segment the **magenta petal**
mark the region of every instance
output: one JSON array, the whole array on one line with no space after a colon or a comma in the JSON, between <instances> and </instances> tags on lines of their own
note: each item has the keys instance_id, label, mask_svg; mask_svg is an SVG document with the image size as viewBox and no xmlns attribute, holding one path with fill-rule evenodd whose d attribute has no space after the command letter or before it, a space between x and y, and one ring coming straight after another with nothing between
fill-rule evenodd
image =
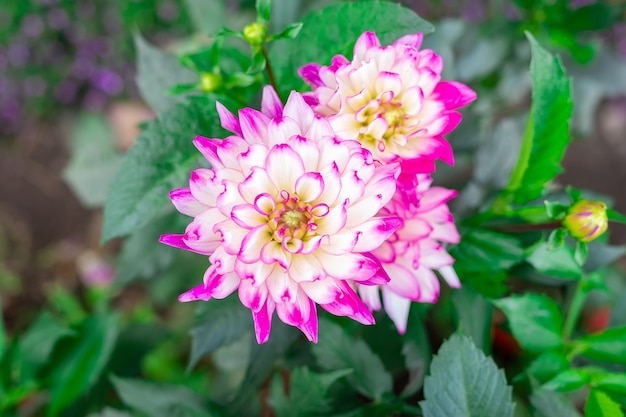
<instances>
[{"instance_id":1,"label":"magenta petal","mask_svg":"<svg viewBox=\"0 0 626 417\"><path fill-rule=\"evenodd\" d=\"M257 312L252 312L257 342L260 344L266 343L270 335L271 327L271 322L273 313L275 309L275 304L272 299L268 297L265 303L261 309Z\"/></svg>"},{"instance_id":2,"label":"magenta petal","mask_svg":"<svg viewBox=\"0 0 626 417\"><path fill-rule=\"evenodd\" d=\"M212 139L200 136L196 136L193 142L196 147L208 161L212 166L219 165L223 165L221 159L219 158L217 149L221 140Z\"/></svg>"},{"instance_id":3,"label":"magenta petal","mask_svg":"<svg viewBox=\"0 0 626 417\"><path fill-rule=\"evenodd\" d=\"M324 85L324 84L319 75L320 65L316 63L309 63L299 68L297 72L300 77L309 85L314 88L316 88Z\"/></svg>"},{"instance_id":4,"label":"magenta petal","mask_svg":"<svg viewBox=\"0 0 626 417\"><path fill-rule=\"evenodd\" d=\"M370 48L380 47L380 43L375 33L373 32L364 32L358 39L355 44L354 49L354 56L358 58L359 60L363 60L366 53Z\"/></svg>"},{"instance_id":5,"label":"magenta petal","mask_svg":"<svg viewBox=\"0 0 626 417\"><path fill-rule=\"evenodd\" d=\"M187 291L179 296L178 299L181 302L187 302L199 300L206 301L210 300L212 298L211 293L204 284L195 287Z\"/></svg>"},{"instance_id":6,"label":"magenta petal","mask_svg":"<svg viewBox=\"0 0 626 417\"><path fill-rule=\"evenodd\" d=\"M441 81L435 88L434 93L438 99L444 102L446 108L451 109L462 107L474 101L477 97L475 92L467 86L461 83L452 81Z\"/></svg>"},{"instance_id":7,"label":"magenta petal","mask_svg":"<svg viewBox=\"0 0 626 417\"><path fill-rule=\"evenodd\" d=\"M390 278L379 259L371 253L368 252L361 254L371 259L379 265L379 267L375 274L370 278L363 281L359 281L359 284L366 285L382 285L387 284L390 280Z\"/></svg>"},{"instance_id":8,"label":"magenta petal","mask_svg":"<svg viewBox=\"0 0 626 417\"><path fill-rule=\"evenodd\" d=\"M338 281L338 286L340 286L343 292L341 297L338 297L334 302L326 304L321 304L320 306L332 314L339 316L347 316L363 324L368 325L374 324L375 321L370 311L367 307L350 286L344 281Z\"/></svg>"},{"instance_id":9,"label":"magenta petal","mask_svg":"<svg viewBox=\"0 0 626 417\"><path fill-rule=\"evenodd\" d=\"M223 128L236 134L242 137L242 133L239 121L228 109L219 102L216 102L216 106L218 114L220 118L221 124Z\"/></svg>"},{"instance_id":10,"label":"magenta petal","mask_svg":"<svg viewBox=\"0 0 626 417\"><path fill-rule=\"evenodd\" d=\"M192 194L190 188L181 188L170 191L170 198L172 202L176 208L179 212L188 216L194 217L200 214L206 210L207 206L199 202Z\"/></svg>"},{"instance_id":11,"label":"magenta petal","mask_svg":"<svg viewBox=\"0 0 626 417\"><path fill-rule=\"evenodd\" d=\"M272 86L268 85L263 88L262 103L261 107L263 113L273 119L282 117L283 109L282 103L275 90Z\"/></svg>"},{"instance_id":12,"label":"magenta petal","mask_svg":"<svg viewBox=\"0 0 626 417\"><path fill-rule=\"evenodd\" d=\"M214 251L207 252L196 250L191 248L185 244L183 240L185 236L184 234L164 234L159 237L159 242L170 246L196 253L203 255L209 255Z\"/></svg>"},{"instance_id":13,"label":"magenta petal","mask_svg":"<svg viewBox=\"0 0 626 417\"><path fill-rule=\"evenodd\" d=\"M270 120L266 115L256 110L249 108L245 108L239 111L239 115L243 138L251 144L254 143L258 143L265 144L267 135L267 126Z\"/></svg>"}]
</instances>

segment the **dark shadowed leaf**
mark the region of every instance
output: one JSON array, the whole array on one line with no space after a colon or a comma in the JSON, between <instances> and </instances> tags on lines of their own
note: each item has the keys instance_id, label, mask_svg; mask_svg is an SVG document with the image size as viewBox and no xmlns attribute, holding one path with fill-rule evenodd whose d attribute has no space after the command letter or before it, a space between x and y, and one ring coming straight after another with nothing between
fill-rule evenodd
<instances>
[{"instance_id":1,"label":"dark shadowed leaf","mask_svg":"<svg viewBox=\"0 0 626 417\"><path fill-rule=\"evenodd\" d=\"M458 326L462 333L469 336L477 347L487 354L491 354L491 341L493 306L479 293L468 286L464 286L452 292L452 300L457 316Z\"/></svg>"},{"instance_id":2,"label":"dark shadowed leaf","mask_svg":"<svg viewBox=\"0 0 626 417\"><path fill-rule=\"evenodd\" d=\"M473 228L467 229L463 232L463 238L460 243L452 248L450 252L456 261L455 268L465 271L499 271L510 268L524 259L524 252L518 239L505 234L482 229Z\"/></svg>"},{"instance_id":3,"label":"dark shadowed leaf","mask_svg":"<svg viewBox=\"0 0 626 417\"><path fill-rule=\"evenodd\" d=\"M280 375L276 374L272 380L269 402L278 417L295 417L318 416L330 412L330 399L327 394L330 387L336 380L346 375L350 374L353 370L341 370L320 374L312 372L307 368L296 368L290 375L290 383L287 396L283 387L283 382Z\"/></svg>"},{"instance_id":4,"label":"dark shadowed leaf","mask_svg":"<svg viewBox=\"0 0 626 417\"><path fill-rule=\"evenodd\" d=\"M456 334L442 345L431 363L430 374L425 380L424 389L425 401L420 402L424 417L512 417L515 405L512 401L512 389L508 385L503 371L499 370L491 358L485 356L483 352L474 345L468 337Z\"/></svg>"},{"instance_id":5,"label":"dark shadowed leaf","mask_svg":"<svg viewBox=\"0 0 626 417\"><path fill-rule=\"evenodd\" d=\"M349 54L348 58L351 59L351 47L364 31L375 31L383 44L388 44L406 34L421 32L428 34L434 30L432 25L419 17L413 11L393 2L367 2L349 3L345 2L330 5L322 9L313 11L301 19L303 26L296 40L280 40L273 43L270 52L270 61L276 73L278 85L282 88L281 94L286 96L291 89L302 90L304 83L297 74L297 70L307 63L316 62L322 65L330 65L331 58L337 54Z\"/></svg>"},{"instance_id":6,"label":"dark shadowed leaf","mask_svg":"<svg viewBox=\"0 0 626 417\"><path fill-rule=\"evenodd\" d=\"M111 381L123 403L135 410L151 417L172 417L176 416L197 417L213 417L223 415L218 411L218 407L210 403L209 400L180 385L159 384L142 380L122 378L111 376Z\"/></svg>"},{"instance_id":7,"label":"dark shadowed leaf","mask_svg":"<svg viewBox=\"0 0 626 417\"><path fill-rule=\"evenodd\" d=\"M228 344L240 339L243 335L252 331L252 318L249 309L242 306L237 297L231 296L224 300L213 300L203 305L202 319L191 329L192 343L188 369L193 368L198 361L205 355L214 351L220 347Z\"/></svg>"},{"instance_id":8,"label":"dark shadowed leaf","mask_svg":"<svg viewBox=\"0 0 626 417\"><path fill-rule=\"evenodd\" d=\"M352 338L339 326L322 318L320 322L319 339L318 344L312 346L312 352L321 367L328 370L350 369L354 371L348 378L356 390L367 397L377 400L381 399L383 395L391 392L392 388L391 376L386 371L380 358L376 356L364 341Z\"/></svg>"},{"instance_id":9,"label":"dark shadowed leaf","mask_svg":"<svg viewBox=\"0 0 626 417\"><path fill-rule=\"evenodd\" d=\"M513 334L522 347L530 352L539 353L562 346L561 332L563 325L563 318L558 305L548 297L538 294L528 293L523 295L511 297L493 301L495 305L503 311L507 318Z\"/></svg>"}]
</instances>

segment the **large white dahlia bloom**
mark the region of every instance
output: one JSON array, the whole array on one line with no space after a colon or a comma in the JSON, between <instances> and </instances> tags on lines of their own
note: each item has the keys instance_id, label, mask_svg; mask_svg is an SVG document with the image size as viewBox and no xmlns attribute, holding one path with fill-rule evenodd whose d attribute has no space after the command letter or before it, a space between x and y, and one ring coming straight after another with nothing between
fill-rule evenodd
<instances>
[{"instance_id":1,"label":"large white dahlia bloom","mask_svg":"<svg viewBox=\"0 0 626 417\"><path fill-rule=\"evenodd\" d=\"M171 199L179 211L194 218L182 235L162 235L161 242L209 256L211 263L205 274L203 283L180 296L180 301L203 300L225 297L237 290L241 302L252 310L257 339L260 344L268 340L273 312L284 322L297 327L312 341L317 341L317 304L333 314L347 316L366 324L372 324L374 320L369 310L348 283L357 282L365 286L385 283L388 279L379 262L372 254L402 223L395 214L378 214L395 193L399 164L380 165L375 163L371 153L357 142L337 139L328 121L315 116L300 94L292 92L284 108L273 89L265 87L261 112L248 108L239 110L239 119L218 103L222 125L235 134L222 140L197 137L194 143L211 165L212 169L198 169L192 172L189 187L171 191Z\"/></svg>"}]
</instances>

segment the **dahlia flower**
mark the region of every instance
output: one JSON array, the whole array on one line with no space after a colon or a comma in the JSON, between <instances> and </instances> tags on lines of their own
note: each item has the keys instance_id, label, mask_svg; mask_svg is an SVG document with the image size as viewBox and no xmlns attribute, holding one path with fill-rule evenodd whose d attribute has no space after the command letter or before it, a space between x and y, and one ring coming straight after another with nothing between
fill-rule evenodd
<instances>
[{"instance_id":1,"label":"dahlia flower","mask_svg":"<svg viewBox=\"0 0 626 417\"><path fill-rule=\"evenodd\" d=\"M171 191L172 202L180 212L194 218L182 235L163 235L160 242L209 256L211 264L204 275L204 283L180 295L179 301L221 299L237 290L241 302L252 311L257 341L262 343L268 340L273 312L284 322L297 327L313 342L317 341L317 304L333 314L347 316L365 324L373 324L374 318L348 282L357 282L363 285L379 285L389 280L378 261L372 254L400 225L401 221L395 215L377 214L394 194L399 164L383 165L375 164L371 154L357 142L336 139L327 121L316 117L299 93L292 92L284 108L273 89L265 88L261 112L248 108L239 110L239 119L218 103L218 110L223 126L235 134L222 140L196 137L194 143L213 168L192 171L189 187Z\"/></svg>"},{"instance_id":2,"label":"dahlia flower","mask_svg":"<svg viewBox=\"0 0 626 417\"><path fill-rule=\"evenodd\" d=\"M417 206L407 200L401 190L397 191L392 199L381 211L378 215L389 216L396 215L402 219L402 224L389 239L378 248L373 253L381 262L390 279L386 285L380 286L385 310L401 334L405 331L411 301L435 303L439 295L439 283L435 270L440 274L451 287L460 287L460 282L452 266L454 260L447 252L441 242L458 243L460 238L455 226L453 218L446 203L456 195L456 191L438 187L430 187L431 180L428 174L416 175L417 183L416 197L418 202ZM364 302L373 310L380 310L379 287L358 285L358 290Z\"/></svg>"},{"instance_id":3,"label":"dahlia flower","mask_svg":"<svg viewBox=\"0 0 626 417\"><path fill-rule=\"evenodd\" d=\"M307 101L319 115L327 117L338 136L348 139L357 140L374 154L374 158L384 163L402 161L402 174L428 173L434 171L434 161L438 158L451 165L454 161L452 149L443 136L453 130L461 120L461 114L454 110L466 105L476 99L476 94L467 86L457 82L440 80L443 63L441 57L428 49L420 50L423 36L419 33L402 37L389 46L381 46L377 36L371 32L365 32L356 41L352 62L340 54L334 57L330 66L321 66L316 63L307 64L299 70L300 76L313 88L313 92L305 95Z\"/></svg>"},{"instance_id":4,"label":"dahlia flower","mask_svg":"<svg viewBox=\"0 0 626 417\"><path fill-rule=\"evenodd\" d=\"M582 242L590 242L606 232L608 225L607 207L605 203L598 201L583 200L578 201L569 208L568 212L563 221L565 227L573 237Z\"/></svg>"}]
</instances>

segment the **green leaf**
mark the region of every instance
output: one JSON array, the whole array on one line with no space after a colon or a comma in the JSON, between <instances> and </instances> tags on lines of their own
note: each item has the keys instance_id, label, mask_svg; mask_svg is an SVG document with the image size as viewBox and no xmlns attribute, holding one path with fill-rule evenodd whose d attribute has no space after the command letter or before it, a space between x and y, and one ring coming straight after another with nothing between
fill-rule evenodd
<instances>
[{"instance_id":1,"label":"green leaf","mask_svg":"<svg viewBox=\"0 0 626 417\"><path fill-rule=\"evenodd\" d=\"M112 408L105 408L105 409L98 413L93 413L88 415L87 417L134 417L130 413Z\"/></svg>"},{"instance_id":2,"label":"green leaf","mask_svg":"<svg viewBox=\"0 0 626 417\"><path fill-rule=\"evenodd\" d=\"M249 67L246 72L250 75L256 74L261 72L265 69L266 65L266 60L261 49L256 49L253 53L252 57L252 61Z\"/></svg>"},{"instance_id":3,"label":"green leaf","mask_svg":"<svg viewBox=\"0 0 626 417\"><path fill-rule=\"evenodd\" d=\"M569 368L570 364L566 356L560 351L548 351L541 354L528 365L526 372L532 376L536 380L540 383L544 383L553 378L558 374Z\"/></svg>"},{"instance_id":4,"label":"green leaf","mask_svg":"<svg viewBox=\"0 0 626 417\"><path fill-rule=\"evenodd\" d=\"M206 98L185 104L179 104L166 112L158 119L148 123L145 129L137 139L136 143L125 157L121 167L114 180L104 210L104 221L102 242L131 233L145 226L158 215L168 201L170 190L185 184L191 170L200 159L200 153L194 148L192 141L196 135L215 137L219 135L219 122L216 114L214 101Z\"/></svg>"},{"instance_id":5,"label":"green leaf","mask_svg":"<svg viewBox=\"0 0 626 417\"><path fill-rule=\"evenodd\" d=\"M609 221L621 223L626 224L626 216L612 209L607 209L607 216Z\"/></svg>"},{"instance_id":6,"label":"green leaf","mask_svg":"<svg viewBox=\"0 0 626 417\"><path fill-rule=\"evenodd\" d=\"M109 187L122 162L122 155L117 152L114 142L114 134L110 126L102 116L84 113L78 118L71 135L71 141L72 155L69 163L63 171L63 177L84 206L91 208L99 207L104 204Z\"/></svg>"},{"instance_id":7,"label":"green leaf","mask_svg":"<svg viewBox=\"0 0 626 417\"><path fill-rule=\"evenodd\" d=\"M583 355L591 359L603 362L626 364L626 326L607 329L599 333L581 338L577 341L581 346L583 350Z\"/></svg>"},{"instance_id":8,"label":"green leaf","mask_svg":"<svg viewBox=\"0 0 626 417\"><path fill-rule=\"evenodd\" d=\"M512 401L512 389L507 384L504 372L498 368L491 358L486 357L482 351L476 347L468 337L455 334L442 345L431 364L430 371L431 375L427 377L424 386L424 393L425 401L420 402L424 417L512 417L515 405Z\"/></svg>"},{"instance_id":9,"label":"green leaf","mask_svg":"<svg viewBox=\"0 0 626 417\"><path fill-rule=\"evenodd\" d=\"M543 385L544 389L561 392L567 392L576 390L581 388L590 382L590 376L582 370L576 369L567 369L558 374Z\"/></svg>"},{"instance_id":10,"label":"green leaf","mask_svg":"<svg viewBox=\"0 0 626 417\"><path fill-rule=\"evenodd\" d=\"M4 355L5 350L7 346L7 337L5 329L2 304L2 299L0 296L0 362L1 362ZM0 394L1 392L1 380L0 382Z\"/></svg>"},{"instance_id":11,"label":"green leaf","mask_svg":"<svg viewBox=\"0 0 626 417\"><path fill-rule=\"evenodd\" d=\"M176 56L154 47L146 42L140 34L135 33L135 44L137 52L137 83L142 97L149 106L155 111L160 114L173 107L177 100L171 97L166 95L166 91L173 86L177 84L186 84L195 82L198 76L192 71L183 67Z\"/></svg>"},{"instance_id":12,"label":"green leaf","mask_svg":"<svg viewBox=\"0 0 626 417\"><path fill-rule=\"evenodd\" d=\"M265 23L269 22L271 16L272 0L256 0L255 6L257 13L259 21Z\"/></svg>"},{"instance_id":13,"label":"green leaf","mask_svg":"<svg viewBox=\"0 0 626 417\"><path fill-rule=\"evenodd\" d=\"M515 337L523 348L532 353L540 353L549 350L559 348L562 344L561 333L563 325L563 318L558 305L551 299L543 295L527 293L526 294L493 301L495 305L503 311L507 318L512 332Z\"/></svg>"},{"instance_id":14,"label":"green leaf","mask_svg":"<svg viewBox=\"0 0 626 417\"><path fill-rule=\"evenodd\" d=\"M401 397L407 397L412 395L418 391L423 385L424 379L432 358L432 354L429 337L424 322L422 315L417 308L411 308L409 314L407 326L407 330L403 338L402 353L405 359L405 366L409 373L408 377L408 381L401 393Z\"/></svg>"},{"instance_id":15,"label":"green leaf","mask_svg":"<svg viewBox=\"0 0 626 417\"><path fill-rule=\"evenodd\" d=\"M271 44L270 61L276 73L277 81L282 90L280 93L285 96L292 89L301 90L305 83L297 76L297 70L307 63L316 62L322 65L329 65L332 57L337 54L351 54L350 48L364 31L375 31L383 44L389 44L405 34L420 32L427 34L433 32L433 26L418 16L411 10L392 2L363 2L351 3L343 2L330 5L322 9L315 10L305 16L302 20L303 27L298 37L293 40L280 40Z\"/></svg>"},{"instance_id":16,"label":"green leaf","mask_svg":"<svg viewBox=\"0 0 626 417\"><path fill-rule=\"evenodd\" d=\"M508 269L524 260L524 251L519 240L508 235L483 229L471 228L463 231L461 242L450 250L450 254L456 259L455 268L464 271L490 271L499 272L504 269Z\"/></svg>"},{"instance_id":17,"label":"green leaf","mask_svg":"<svg viewBox=\"0 0 626 417\"><path fill-rule=\"evenodd\" d=\"M368 345L363 340L356 340L351 337L339 326L325 319L320 319L318 344L312 346L312 352L319 366L327 370L348 369L355 370L349 377L350 382L358 392L372 399L380 401L384 394L392 393L392 379L385 369L380 358L372 352Z\"/></svg>"},{"instance_id":18,"label":"green leaf","mask_svg":"<svg viewBox=\"0 0 626 417\"><path fill-rule=\"evenodd\" d=\"M287 397L283 389L282 377L278 374L272 379L270 396L268 401L278 417L296 417L317 416L330 412L330 402L327 393L331 385L338 379L351 373L353 370L339 370L332 372L321 374L312 372L307 368L301 367L294 370L290 375L290 385L287 391L289 394Z\"/></svg>"},{"instance_id":19,"label":"green leaf","mask_svg":"<svg viewBox=\"0 0 626 417\"><path fill-rule=\"evenodd\" d=\"M550 248L548 242L543 242L537 246L527 259L527 260L538 272L555 278L580 280L583 273L581 266L575 259L574 250L566 245L554 248Z\"/></svg>"},{"instance_id":20,"label":"green leaf","mask_svg":"<svg viewBox=\"0 0 626 417\"><path fill-rule=\"evenodd\" d=\"M74 334L75 332L64 325L48 312L44 310L37 318L24 334L19 343L19 355L21 364L21 368L20 372L22 381L36 378L37 372L50 360L50 356L56 343L63 338Z\"/></svg>"},{"instance_id":21,"label":"green leaf","mask_svg":"<svg viewBox=\"0 0 626 417\"><path fill-rule=\"evenodd\" d=\"M205 355L214 351L220 347L228 344L240 339L243 334L252 331L252 319L249 310L245 308L238 302L238 298L230 296L225 300L214 300L205 304L204 309L203 318L201 322L193 327L191 331L192 343L188 369L193 368L198 361Z\"/></svg>"},{"instance_id":22,"label":"green leaf","mask_svg":"<svg viewBox=\"0 0 626 417\"><path fill-rule=\"evenodd\" d=\"M90 388L99 378L108 362L115 345L118 331L118 315L91 316L84 321L79 330L77 337L67 343L58 345L54 352L59 353L60 358L55 359L55 368L51 377L51 400L46 416L57 416L63 409L71 404Z\"/></svg>"},{"instance_id":23,"label":"green leaf","mask_svg":"<svg viewBox=\"0 0 626 417\"><path fill-rule=\"evenodd\" d=\"M577 410L568 398L562 394L543 389L535 390L530 397L531 403L538 413L538 417L581 417Z\"/></svg>"},{"instance_id":24,"label":"green leaf","mask_svg":"<svg viewBox=\"0 0 626 417\"><path fill-rule=\"evenodd\" d=\"M226 16L226 8L223 0L213 0L209 1L205 0L185 0L186 9L192 21L195 30L204 34L211 34L217 31L224 23Z\"/></svg>"},{"instance_id":25,"label":"green leaf","mask_svg":"<svg viewBox=\"0 0 626 417\"><path fill-rule=\"evenodd\" d=\"M607 373L609 372L599 375L593 378L593 386L608 392L612 392L623 395L626 395L626 373Z\"/></svg>"},{"instance_id":26,"label":"green leaf","mask_svg":"<svg viewBox=\"0 0 626 417\"><path fill-rule=\"evenodd\" d=\"M532 36L527 33L532 52L530 71L533 84L532 104L518 160L505 191L515 203L525 203L541 197L547 183L562 171L560 164L566 148L571 138L569 133L570 121L572 111L571 88L571 80L566 74L559 59L542 48Z\"/></svg>"},{"instance_id":27,"label":"green leaf","mask_svg":"<svg viewBox=\"0 0 626 417\"><path fill-rule=\"evenodd\" d=\"M608 394L598 389L592 389L589 394L585 407L585 417L624 417L624 415L619 404L612 399Z\"/></svg>"},{"instance_id":28,"label":"green leaf","mask_svg":"<svg viewBox=\"0 0 626 417\"><path fill-rule=\"evenodd\" d=\"M452 292L452 301L456 311L458 327L461 331L472 339L475 345L489 355L491 350L492 338L491 339L492 326L493 306L485 300L483 296L468 286L464 286Z\"/></svg>"},{"instance_id":29,"label":"green leaf","mask_svg":"<svg viewBox=\"0 0 626 417\"><path fill-rule=\"evenodd\" d=\"M568 234L565 228L557 228L551 232L547 240L547 247L548 251L560 248L565 244L565 240Z\"/></svg>"},{"instance_id":30,"label":"green leaf","mask_svg":"<svg viewBox=\"0 0 626 417\"><path fill-rule=\"evenodd\" d=\"M182 216L175 211L158 219L142 229L136 232L124 241L118 259L116 284L125 285L137 279L151 279L156 278L158 273L168 267L175 258L176 251L158 241L160 235L164 233L182 231L189 222L189 218Z\"/></svg>"},{"instance_id":31,"label":"green leaf","mask_svg":"<svg viewBox=\"0 0 626 417\"><path fill-rule=\"evenodd\" d=\"M549 201L545 200L544 203L548 217L555 219L561 218L565 214L567 213L569 206L561 203L557 201Z\"/></svg>"},{"instance_id":32,"label":"green leaf","mask_svg":"<svg viewBox=\"0 0 626 417\"><path fill-rule=\"evenodd\" d=\"M291 346L297 338L301 336L298 330L281 322L275 317L272 323L272 329L270 338L266 343L259 345L254 337L252 338L248 364L245 377L239 388L235 398L229 406L230 415L251 415L250 408L255 406L258 402L257 394L260 387L272 372L276 361L284 357L285 353Z\"/></svg>"},{"instance_id":33,"label":"green leaf","mask_svg":"<svg viewBox=\"0 0 626 417\"><path fill-rule=\"evenodd\" d=\"M111 381L123 403L135 410L151 417L170 417L174 416L203 417L208 417L221 415L216 412L217 407L204 398L185 387L179 385L159 384L135 379L121 378L111 375Z\"/></svg>"},{"instance_id":34,"label":"green leaf","mask_svg":"<svg viewBox=\"0 0 626 417\"><path fill-rule=\"evenodd\" d=\"M274 40L283 39L295 39L300 32L303 26L302 22L298 22L292 24L288 26L279 33L270 37L270 39Z\"/></svg>"}]
</instances>

